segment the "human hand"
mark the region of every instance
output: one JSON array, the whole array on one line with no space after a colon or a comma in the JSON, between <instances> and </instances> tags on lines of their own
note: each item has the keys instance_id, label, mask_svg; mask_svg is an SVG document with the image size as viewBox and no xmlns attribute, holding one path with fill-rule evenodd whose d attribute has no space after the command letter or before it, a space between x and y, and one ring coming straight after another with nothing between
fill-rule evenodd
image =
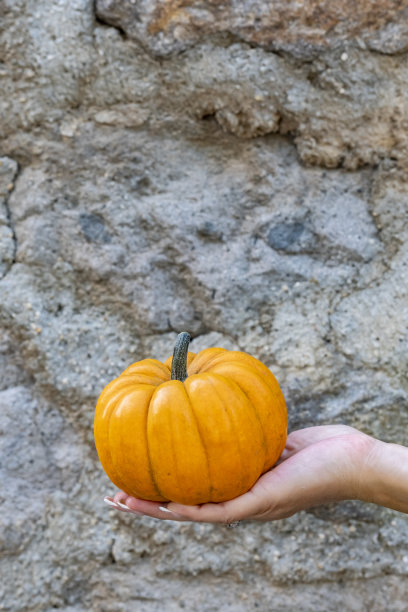
<instances>
[{"instance_id":1,"label":"human hand","mask_svg":"<svg viewBox=\"0 0 408 612\"><path fill-rule=\"evenodd\" d=\"M383 444L351 427L340 425L332 425L307 428L293 432L288 436L286 446L277 465L272 469L261 476L250 491L230 501L218 503L208 503L197 506L189 506L170 502L166 504L137 499L119 491L113 498L105 498L106 502L119 510L161 519L229 524L241 520L251 520L266 521L286 518L302 510L329 502L351 499L366 499L364 472L372 454L375 454L377 444Z\"/></svg>"}]
</instances>

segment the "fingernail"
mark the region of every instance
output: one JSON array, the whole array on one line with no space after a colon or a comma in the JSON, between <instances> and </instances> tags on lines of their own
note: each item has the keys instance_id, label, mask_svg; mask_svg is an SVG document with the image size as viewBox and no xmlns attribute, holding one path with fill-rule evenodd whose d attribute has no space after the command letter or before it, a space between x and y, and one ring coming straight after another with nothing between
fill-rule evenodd
<instances>
[{"instance_id":1,"label":"fingernail","mask_svg":"<svg viewBox=\"0 0 408 612\"><path fill-rule=\"evenodd\" d=\"M107 497L105 497L104 500L104 502L113 507L117 507L117 506L116 502L115 502L109 498Z\"/></svg>"},{"instance_id":2,"label":"fingernail","mask_svg":"<svg viewBox=\"0 0 408 612\"><path fill-rule=\"evenodd\" d=\"M122 508L128 510L130 510L130 508L125 504L119 501L117 501L116 504Z\"/></svg>"},{"instance_id":3,"label":"fingernail","mask_svg":"<svg viewBox=\"0 0 408 612\"><path fill-rule=\"evenodd\" d=\"M164 511L162 512L172 513L172 511L165 507L159 507L159 510Z\"/></svg>"}]
</instances>

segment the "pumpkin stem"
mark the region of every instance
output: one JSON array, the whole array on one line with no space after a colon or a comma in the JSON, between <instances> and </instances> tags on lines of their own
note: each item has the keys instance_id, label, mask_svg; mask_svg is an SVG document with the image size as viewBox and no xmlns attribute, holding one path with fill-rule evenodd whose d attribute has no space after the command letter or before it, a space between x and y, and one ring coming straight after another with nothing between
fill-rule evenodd
<instances>
[{"instance_id":1,"label":"pumpkin stem","mask_svg":"<svg viewBox=\"0 0 408 612\"><path fill-rule=\"evenodd\" d=\"M187 372L187 359L188 347L191 339L190 335L186 332L181 332L177 337L173 354L171 374L171 380L178 380L184 382L188 375Z\"/></svg>"}]
</instances>

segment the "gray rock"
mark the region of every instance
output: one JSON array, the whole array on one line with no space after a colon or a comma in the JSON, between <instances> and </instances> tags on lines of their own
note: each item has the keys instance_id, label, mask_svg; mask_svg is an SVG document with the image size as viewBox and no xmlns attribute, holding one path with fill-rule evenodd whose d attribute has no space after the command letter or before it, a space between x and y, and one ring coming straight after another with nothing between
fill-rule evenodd
<instances>
[{"instance_id":1,"label":"gray rock","mask_svg":"<svg viewBox=\"0 0 408 612\"><path fill-rule=\"evenodd\" d=\"M406 49L408 28L407 19L407 8L405 3L396 3L391 0L379 0L368 5L362 0L352 3L348 0L323 1L317 6L311 3L289 3L276 0L266 3L255 0L238 1L222 4L209 2L197 5L193 2L154 2L146 0L136 3L131 0L97 0L96 9L98 17L105 22L121 29L157 54L166 54L183 50L206 36L217 34L235 36L253 44L258 44L273 50L284 50L304 56L330 46L334 47L349 41L388 53L400 52Z\"/></svg>"},{"instance_id":2,"label":"gray rock","mask_svg":"<svg viewBox=\"0 0 408 612\"><path fill-rule=\"evenodd\" d=\"M16 255L16 240L13 222L8 204L10 194L14 188L14 181L17 175L18 169L17 163L13 160L6 157L0 158L0 278L8 271Z\"/></svg>"}]
</instances>

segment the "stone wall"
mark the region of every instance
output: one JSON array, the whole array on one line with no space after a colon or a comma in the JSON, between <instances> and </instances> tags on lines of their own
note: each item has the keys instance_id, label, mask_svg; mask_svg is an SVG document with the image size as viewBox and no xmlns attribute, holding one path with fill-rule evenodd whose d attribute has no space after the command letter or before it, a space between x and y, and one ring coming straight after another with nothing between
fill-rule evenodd
<instances>
[{"instance_id":1,"label":"stone wall","mask_svg":"<svg viewBox=\"0 0 408 612\"><path fill-rule=\"evenodd\" d=\"M94 405L103 386L132 362L147 356L170 356L176 332L185 328L193 334L192 351L212 345L245 350L262 359L275 373L287 398L291 430L312 424L347 423L382 439L408 444L408 299L408 146L408 2L395 0L298 2L155 0L0 0L0 401L1 455L0 609L15 611L158 611L334 610L404 611L408 597L408 523L402 514L355 501L312 510L273 524L242 524L239 528L166 522L120 514L105 507L103 497L114 492L97 459L92 432Z\"/></svg>"}]
</instances>

